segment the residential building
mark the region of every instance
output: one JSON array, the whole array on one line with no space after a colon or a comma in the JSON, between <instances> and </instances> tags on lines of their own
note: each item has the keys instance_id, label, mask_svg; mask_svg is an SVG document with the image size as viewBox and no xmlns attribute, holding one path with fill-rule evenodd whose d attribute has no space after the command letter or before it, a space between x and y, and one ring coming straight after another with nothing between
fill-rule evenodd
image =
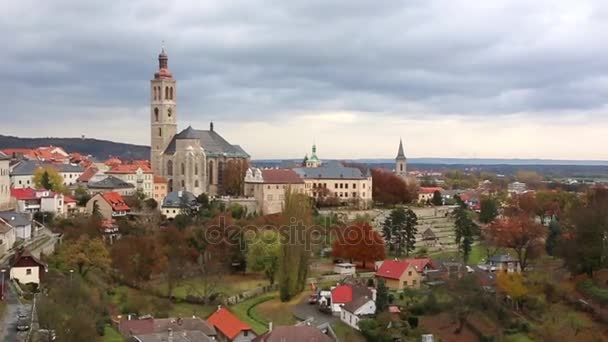
<instances>
[{"instance_id":1,"label":"residential building","mask_svg":"<svg viewBox=\"0 0 608 342\"><path fill-rule=\"evenodd\" d=\"M501 271L509 273L521 272L521 266L519 260L516 258L512 257L508 254L498 254L491 257L488 261L488 266L491 271Z\"/></svg>"},{"instance_id":2,"label":"residential building","mask_svg":"<svg viewBox=\"0 0 608 342\"><path fill-rule=\"evenodd\" d=\"M225 308L220 306L212 315L208 317L207 321L214 326L217 332L217 340L221 342L230 342L235 341L242 342L253 341L257 336L251 327L237 318L237 317Z\"/></svg>"},{"instance_id":3,"label":"residential building","mask_svg":"<svg viewBox=\"0 0 608 342\"><path fill-rule=\"evenodd\" d=\"M13 247L16 240L16 233L12 226L9 225L0 220L0 256L4 255Z\"/></svg>"},{"instance_id":4,"label":"residential building","mask_svg":"<svg viewBox=\"0 0 608 342\"><path fill-rule=\"evenodd\" d=\"M360 330L358 324L361 319L367 318L375 314L376 310L376 306L375 301L370 297L364 296L353 300L342 307L340 318L342 322L357 330Z\"/></svg>"},{"instance_id":5,"label":"residential building","mask_svg":"<svg viewBox=\"0 0 608 342\"><path fill-rule=\"evenodd\" d=\"M199 341L201 342L214 341L217 334L215 328L206 321L197 317L175 318L168 318L160 319L149 316L131 319L130 315L119 321L118 331L130 342L164 342L168 341L175 342L184 342Z\"/></svg>"},{"instance_id":6,"label":"residential building","mask_svg":"<svg viewBox=\"0 0 608 342\"><path fill-rule=\"evenodd\" d=\"M370 208L372 203L372 178L369 170L364 173L359 168L350 167L346 167L341 163L337 161L328 161L317 167L308 167L294 168L293 170L304 180L306 193L310 196L318 200L332 198L341 204L351 204L362 209Z\"/></svg>"},{"instance_id":7,"label":"residential building","mask_svg":"<svg viewBox=\"0 0 608 342\"><path fill-rule=\"evenodd\" d=\"M524 183L516 181L509 184L508 185L508 190L507 190L509 195L518 195L523 193L527 191L527 185Z\"/></svg>"},{"instance_id":8,"label":"residential building","mask_svg":"<svg viewBox=\"0 0 608 342\"><path fill-rule=\"evenodd\" d=\"M20 213L13 211L9 211L5 212L0 212L0 221L7 225L11 226L15 231L15 235L16 239L27 240L31 239L32 235L32 218L31 214L24 213Z\"/></svg>"},{"instance_id":9,"label":"residential building","mask_svg":"<svg viewBox=\"0 0 608 342\"><path fill-rule=\"evenodd\" d=\"M417 271L414 264L405 261L391 260L385 260L376 272L375 277L384 279L387 287L392 290L399 291L405 288L420 288L420 285L423 279L422 274Z\"/></svg>"},{"instance_id":10,"label":"residential building","mask_svg":"<svg viewBox=\"0 0 608 342\"><path fill-rule=\"evenodd\" d=\"M193 211L197 211L199 207L196 197L191 192L185 191L174 191L166 195L161 204L160 209L163 216L168 219L172 219L183 212L184 209L188 209Z\"/></svg>"},{"instance_id":11,"label":"residential building","mask_svg":"<svg viewBox=\"0 0 608 342\"><path fill-rule=\"evenodd\" d=\"M16 280L22 284L34 283L39 285L47 269L47 265L37 258L33 256L30 252L22 248L20 248L11 259L10 264L10 280Z\"/></svg>"},{"instance_id":12,"label":"residential building","mask_svg":"<svg viewBox=\"0 0 608 342\"><path fill-rule=\"evenodd\" d=\"M375 300L375 289L373 290L365 286L361 285L344 284L335 287L331 290L330 301L331 306L331 310L333 314L340 314L343 307L354 300L364 297L367 297Z\"/></svg>"},{"instance_id":13,"label":"residential building","mask_svg":"<svg viewBox=\"0 0 608 342\"><path fill-rule=\"evenodd\" d=\"M285 193L288 189L293 192L305 193L305 183L294 170L286 169L268 169L250 168L246 171L245 180L245 196L254 198L257 202L257 207L256 212L265 215L283 212L284 202Z\"/></svg>"},{"instance_id":14,"label":"residential building","mask_svg":"<svg viewBox=\"0 0 608 342\"><path fill-rule=\"evenodd\" d=\"M151 166L154 174L167 179L168 192L177 191L189 191L197 196L204 192L213 197L223 192L224 174L228 163L235 163L245 168L250 156L240 146L231 144L215 131L211 122L209 130L195 130L191 126L177 134L177 94L176 81L168 67L168 57L163 48L158 58L159 68L150 82L151 154Z\"/></svg>"},{"instance_id":15,"label":"residential building","mask_svg":"<svg viewBox=\"0 0 608 342\"><path fill-rule=\"evenodd\" d=\"M99 181L104 178L104 173L100 169L95 166L88 166L84 171L77 179L77 183L80 185L85 185L89 183L90 182L94 182Z\"/></svg>"},{"instance_id":16,"label":"residential building","mask_svg":"<svg viewBox=\"0 0 608 342\"><path fill-rule=\"evenodd\" d=\"M113 176L133 185L137 191L141 191L147 198L153 198L154 184L154 176L150 167L146 165L130 164L123 164L112 167L106 174L112 176Z\"/></svg>"},{"instance_id":17,"label":"residential building","mask_svg":"<svg viewBox=\"0 0 608 342\"><path fill-rule=\"evenodd\" d=\"M118 193L122 196L133 196L136 192L136 188L134 185L114 176L106 176L105 178L99 181L93 182L88 182L87 186L89 193L93 194L99 192L114 192Z\"/></svg>"},{"instance_id":18,"label":"residential building","mask_svg":"<svg viewBox=\"0 0 608 342\"><path fill-rule=\"evenodd\" d=\"M120 236L119 230L119 226L114 218L104 219L101 221L101 225L100 229L102 234L103 239L110 244L117 240Z\"/></svg>"},{"instance_id":19,"label":"residential building","mask_svg":"<svg viewBox=\"0 0 608 342\"><path fill-rule=\"evenodd\" d=\"M254 340L256 342L316 342L333 342L337 340L336 336L328 323L317 327L311 326L309 322L303 322L304 324L289 326L270 327L268 331Z\"/></svg>"},{"instance_id":20,"label":"residential building","mask_svg":"<svg viewBox=\"0 0 608 342\"><path fill-rule=\"evenodd\" d=\"M402 140L400 140L397 157L395 159L395 174L402 178L402 179L407 180L407 159L404 153L403 144L402 145Z\"/></svg>"},{"instance_id":21,"label":"residential building","mask_svg":"<svg viewBox=\"0 0 608 342\"><path fill-rule=\"evenodd\" d=\"M34 187L34 173L40 168L45 168L49 167L54 169L63 177L63 186L68 186L76 184L78 179L85 170L80 165L49 163L35 160L24 160L13 166L11 172L11 187L17 189L30 187Z\"/></svg>"},{"instance_id":22,"label":"residential building","mask_svg":"<svg viewBox=\"0 0 608 342\"><path fill-rule=\"evenodd\" d=\"M418 202L421 203L425 203L431 201L436 191L439 191L440 193L444 191L444 189L440 187L420 187L418 190Z\"/></svg>"},{"instance_id":23,"label":"residential building","mask_svg":"<svg viewBox=\"0 0 608 342\"><path fill-rule=\"evenodd\" d=\"M44 189L36 190L29 187L21 188L11 189L11 195L16 201L16 211L22 213L49 212L59 216L64 214L64 196L65 195Z\"/></svg>"},{"instance_id":24,"label":"residential building","mask_svg":"<svg viewBox=\"0 0 608 342\"><path fill-rule=\"evenodd\" d=\"M154 200L160 205L162 203L168 192L167 189L167 180L163 177L158 176L154 176L154 182L153 187L154 185L153 196Z\"/></svg>"},{"instance_id":25,"label":"residential building","mask_svg":"<svg viewBox=\"0 0 608 342\"><path fill-rule=\"evenodd\" d=\"M91 214L98 213L103 219L109 219L126 216L130 211L130 207L125 202L122 196L116 192L106 192L104 193L97 193L87 202L86 209L86 213Z\"/></svg>"},{"instance_id":26,"label":"residential building","mask_svg":"<svg viewBox=\"0 0 608 342\"><path fill-rule=\"evenodd\" d=\"M11 199L10 188L10 157L0 151L0 210L5 210L9 208Z\"/></svg>"}]
</instances>

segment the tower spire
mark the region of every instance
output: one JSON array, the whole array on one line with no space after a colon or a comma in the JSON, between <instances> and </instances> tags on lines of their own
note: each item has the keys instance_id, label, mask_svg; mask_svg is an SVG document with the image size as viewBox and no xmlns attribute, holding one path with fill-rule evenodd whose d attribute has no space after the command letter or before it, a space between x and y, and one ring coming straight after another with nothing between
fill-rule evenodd
<instances>
[{"instance_id":1,"label":"tower spire","mask_svg":"<svg viewBox=\"0 0 608 342\"><path fill-rule=\"evenodd\" d=\"M400 141L398 151L397 158L406 158L404 152L402 140L401 138Z\"/></svg>"}]
</instances>

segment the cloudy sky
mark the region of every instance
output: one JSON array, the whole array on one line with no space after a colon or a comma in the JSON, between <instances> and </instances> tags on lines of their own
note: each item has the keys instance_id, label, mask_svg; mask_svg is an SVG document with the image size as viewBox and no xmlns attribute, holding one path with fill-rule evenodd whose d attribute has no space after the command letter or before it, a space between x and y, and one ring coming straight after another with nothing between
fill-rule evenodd
<instances>
[{"instance_id":1,"label":"cloudy sky","mask_svg":"<svg viewBox=\"0 0 608 342\"><path fill-rule=\"evenodd\" d=\"M178 82L178 117L180 129L189 126L207 130L210 120L229 141L240 144L255 158L302 157L316 140L321 158L395 157L399 138L403 137L408 157L480 157L578 159L608 159L608 2L604 0L373 0L176 0L83 1L79 0L5 1L0 12L0 134L27 136L86 136L142 144L149 144L149 81L157 68L157 56L164 39L171 69Z\"/></svg>"}]
</instances>

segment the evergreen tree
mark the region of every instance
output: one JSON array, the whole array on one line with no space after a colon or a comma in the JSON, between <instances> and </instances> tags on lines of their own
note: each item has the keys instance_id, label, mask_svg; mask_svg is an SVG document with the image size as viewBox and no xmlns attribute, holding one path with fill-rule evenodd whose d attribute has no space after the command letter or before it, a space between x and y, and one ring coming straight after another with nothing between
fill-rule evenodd
<instances>
[{"instance_id":1,"label":"evergreen tree","mask_svg":"<svg viewBox=\"0 0 608 342\"><path fill-rule=\"evenodd\" d=\"M441 191L436 190L435 192L434 190L433 196L431 200L431 203L436 206L440 206L443 205L443 198L440 192Z\"/></svg>"},{"instance_id":2,"label":"evergreen tree","mask_svg":"<svg viewBox=\"0 0 608 342\"><path fill-rule=\"evenodd\" d=\"M40 182L42 187L46 189L52 189L52 185L51 183L49 174L47 170L45 170L42 175L41 180Z\"/></svg>"},{"instance_id":3,"label":"evergreen tree","mask_svg":"<svg viewBox=\"0 0 608 342\"><path fill-rule=\"evenodd\" d=\"M399 207L391 211L391 212L383 224L383 233L385 241L389 244L390 250L394 250L399 257L404 253L409 256L409 255L415 248L415 236L417 233L417 215L410 209L406 209Z\"/></svg>"},{"instance_id":4,"label":"evergreen tree","mask_svg":"<svg viewBox=\"0 0 608 342\"><path fill-rule=\"evenodd\" d=\"M498 206L496 200L492 198L486 197L481 200L480 205L480 209L479 220L483 223L491 223L498 215Z\"/></svg>"},{"instance_id":5,"label":"evergreen tree","mask_svg":"<svg viewBox=\"0 0 608 342\"><path fill-rule=\"evenodd\" d=\"M474 236L478 234L478 228L471 218L467 210L462 207L458 207L453 213L455 220L455 241L462 256L465 263L468 261L468 258L472 249L472 245L474 240Z\"/></svg>"},{"instance_id":6,"label":"evergreen tree","mask_svg":"<svg viewBox=\"0 0 608 342\"><path fill-rule=\"evenodd\" d=\"M559 222L555 218L549 223L547 239L545 247L548 255L553 256L555 255L556 249L559 239L561 235L561 227Z\"/></svg>"},{"instance_id":7,"label":"evergreen tree","mask_svg":"<svg viewBox=\"0 0 608 342\"><path fill-rule=\"evenodd\" d=\"M383 278L379 278L377 287L376 292L376 314L386 311L388 309L389 301L389 292L387 287Z\"/></svg>"}]
</instances>

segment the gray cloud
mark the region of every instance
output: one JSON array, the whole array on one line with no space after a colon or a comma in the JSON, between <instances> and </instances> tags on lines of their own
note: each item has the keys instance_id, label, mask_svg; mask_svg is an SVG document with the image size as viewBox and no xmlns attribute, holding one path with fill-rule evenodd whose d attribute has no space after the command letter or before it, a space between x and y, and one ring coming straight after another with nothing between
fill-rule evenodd
<instances>
[{"instance_id":1,"label":"gray cloud","mask_svg":"<svg viewBox=\"0 0 608 342\"><path fill-rule=\"evenodd\" d=\"M0 14L0 67L0 100L4 106L0 119L15 122L62 120L86 113L89 120L112 120L107 113L122 113L147 121L148 82L156 68L156 57L162 40L166 41L170 66L178 81L180 120L195 121L203 118L230 121L274 121L289 113L328 111L368 112L405 118L432 117L455 114L489 119L525 112L533 116L559 116L578 111L594 111L605 107L608 96L608 44L603 37L608 28L608 4L600 0L538 0L464 1L448 0L378 1L356 0L316 0L186 1L134 0L128 1L25 0L6 4Z\"/></svg>"}]
</instances>

